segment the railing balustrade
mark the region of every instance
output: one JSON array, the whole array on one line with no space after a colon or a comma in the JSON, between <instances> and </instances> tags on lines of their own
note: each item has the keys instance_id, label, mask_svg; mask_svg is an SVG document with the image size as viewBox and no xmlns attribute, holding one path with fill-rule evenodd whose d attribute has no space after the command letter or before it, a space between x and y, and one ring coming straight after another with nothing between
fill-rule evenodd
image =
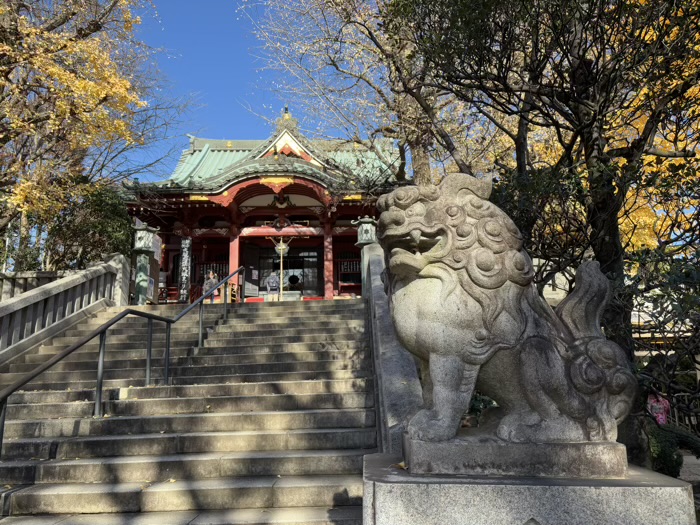
<instances>
[{"instance_id":1,"label":"railing balustrade","mask_svg":"<svg viewBox=\"0 0 700 525\"><path fill-rule=\"evenodd\" d=\"M90 268L76 272L0 303L0 362L5 362L31 347L31 345L52 335L54 325L58 328L66 327L62 321L83 310L90 312L96 307L104 304L106 300L120 305L125 303L124 285L128 282L126 260L122 255L110 257L107 261L95 264ZM101 301L100 305L95 304Z\"/></svg>"},{"instance_id":2,"label":"railing balustrade","mask_svg":"<svg viewBox=\"0 0 700 525\"><path fill-rule=\"evenodd\" d=\"M34 272L12 272L0 273L0 302L6 301L37 288L45 285L67 276L77 273L79 271L53 271L51 272L38 271Z\"/></svg>"}]
</instances>

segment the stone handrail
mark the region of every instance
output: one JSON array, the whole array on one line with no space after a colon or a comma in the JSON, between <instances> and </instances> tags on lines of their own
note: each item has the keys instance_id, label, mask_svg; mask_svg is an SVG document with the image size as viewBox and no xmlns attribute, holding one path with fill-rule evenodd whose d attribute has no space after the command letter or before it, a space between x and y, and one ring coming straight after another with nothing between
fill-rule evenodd
<instances>
[{"instance_id":1,"label":"stone handrail","mask_svg":"<svg viewBox=\"0 0 700 525\"><path fill-rule=\"evenodd\" d=\"M6 362L47 338L68 327L93 312L108 305L126 305L128 301L128 263L123 255L114 255L99 263L94 263L88 269L79 271L50 283L0 303L0 363Z\"/></svg>"},{"instance_id":2,"label":"stone handrail","mask_svg":"<svg viewBox=\"0 0 700 525\"><path fill-rule=\"evenodd\" d=\"M54 271L50 272L38 271L36 272L12 272L0 273L0 302L4 302L17 296L77 272L73 271Z\"/></svg>"},{"instance_id":3,"label":"stone handrail","mask_svg":"<svg viewBox=\"0 0 700 525\"><path fill-rule=\"evenodd\" d=\"M380 431L380 451L397 455L402 453L402 437L407 420L423 406L422 391L415 360L397 339L389 309L388 298L384 290L382 275L385 268L384 252L377 243L364 246L362 253L363 277L363 296L368 302L369 318L368 323L376 376L378 419Z\"/></svg>"}]
</instances>

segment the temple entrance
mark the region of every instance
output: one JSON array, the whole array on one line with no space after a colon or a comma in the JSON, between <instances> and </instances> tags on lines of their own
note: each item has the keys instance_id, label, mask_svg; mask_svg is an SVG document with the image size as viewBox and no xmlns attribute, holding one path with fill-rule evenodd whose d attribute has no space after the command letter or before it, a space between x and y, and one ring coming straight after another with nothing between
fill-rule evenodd
<instances>
[{"instance_id":1,"label":"temple entrance","mask_svg":"<svg viewBox=\"0 0 700 525\"><path fill-rule=\"evenodd\" d=\"M290 248L289 254L283 258L283 280L285 295L289 292L290 297L297 296L301 297L318 296L323 296L323 255L321 248ZM266 280L272 271L280 272L280 257L275 253L274 248L260 249L259 261L261 288L266 289Z\"/></svg>"},{"instance_id":2,"label":"temple entrance","mask_svg":"<svg viewBox=\"0 0 700 525\"><path fill-rule=\"evenodd\" d=\"M308 297L323 297L323 256L322 239L294 239L290 248L289 253L282 258L283 274L282 278L285 298L290 300ZM263 238L246 241L241 246L242 261L246 268L246 297L265 297L267 293L266 280L274 270L279 276L280 266L280 257L275 251L271 241Z\"/></svg>"}]
</instances>

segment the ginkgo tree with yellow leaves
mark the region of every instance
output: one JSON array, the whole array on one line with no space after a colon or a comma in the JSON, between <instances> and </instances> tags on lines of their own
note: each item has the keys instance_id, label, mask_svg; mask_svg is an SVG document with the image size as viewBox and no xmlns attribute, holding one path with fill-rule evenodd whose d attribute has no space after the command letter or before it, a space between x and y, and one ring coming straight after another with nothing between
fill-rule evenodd
<instances>
[{"instance_id":1,"label":"ginkgo tree with yellow leaves","mask_svg":"<svg viewBox=\"0 0 700 525\"><path fill-rule=\"evenodd\" d=\"M184 105L155 96L160 80L151 63L152 51L135 37L134 28L140 21L136 13L148 12L152 7L147 0L4 0L0 5L0 235L15 217L22 216L22 228L44 228L33 238L39 238L72 206L120 180L152 168L129 155L135 150L146 148L164 137L168 124L177 118Z\"/></svg>"}]
</instances>

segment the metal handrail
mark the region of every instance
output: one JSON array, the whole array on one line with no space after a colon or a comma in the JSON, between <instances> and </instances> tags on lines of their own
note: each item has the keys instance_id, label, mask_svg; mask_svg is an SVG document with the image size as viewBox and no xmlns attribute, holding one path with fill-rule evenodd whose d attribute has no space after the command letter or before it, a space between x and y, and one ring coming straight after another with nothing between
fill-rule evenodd
<instances>
[{"instance_id":1,"label":"metal handrail","mask_svg":"<svg viewBox=\"0 0 700 525\"><path fill-rule=\"evenodd\" d=\"M9 397L17 391L47 370L99 335L100 339L95 397L94 417L103 417L103 409L102 396L107 330L128 315L143 317L148 319L148 338L146 354L146 386L150 386L151 378L151 365L153 321L165 322L166 330L165 351L163 359L164 363L164 383L169 384L170 338L172 325L181 319L199 305L199 326L198 347L203 345L203 310L204 300L214 294L219 287L224 285L224 319L228 321L228 281L235 276L240 274L243 278L241 297L245 298L245 268L242 266L222 280L209 291L174 317L170 318L134 309L127 309L121 312L46 362L37 367L22 378L4 389L0 393L0 458L2 450L5 422Z\"/></svg>"}]
</instances>

